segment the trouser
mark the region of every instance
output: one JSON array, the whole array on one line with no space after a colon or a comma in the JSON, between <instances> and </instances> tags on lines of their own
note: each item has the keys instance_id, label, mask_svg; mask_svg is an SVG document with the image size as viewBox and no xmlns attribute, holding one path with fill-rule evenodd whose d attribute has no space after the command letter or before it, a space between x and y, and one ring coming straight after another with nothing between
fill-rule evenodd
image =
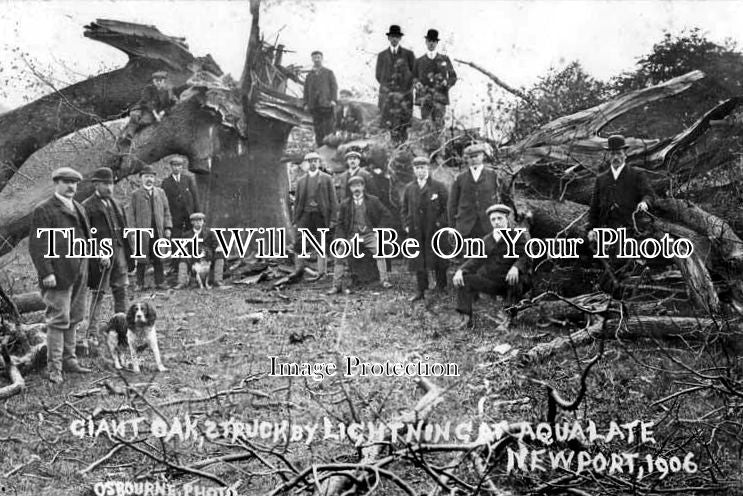
<instances>
[{"instance_id":1,"label":"trouser","mask_svg":"<svg viewBox=\"0 0 743 496\"><path fill-rule=\"evenodd\" d=\"M333 282L336 287L341 287L348 263L347 258L340 258L335 260L335 265L333 277ZM374 232L370 232L363 235L359 234L362 246L372 253L377 253L377 237ZM377 258L376 263L381 282L387 282L389 278L387 267L387 259L381 258Z\"/></svg>"},{"instance_id":2,"label":"trouser","mask_svg":"<svg viewBox=\"0 0 743 496\"><path fill-rule=\"evenodd\" d=\"M475 274L464 274L464 286L457 288L457 305L456 310L461 313L471 316L473 302L476 295L481 292L493 295L506 295L509 287L505 279L505 274L492 279Z\"/></svg>"},{"instance_id":3,"label":"trouser","mask_svg":"<svg viewBox=\"0 0 743 496\"><path fill-rule=\"evenodd\" d=\"M171 238L179 238L183 237L184 233L190 229L190 221L188 217L182 218L172 217L173 225L171 232ZM171 257L169 260L169 271L168 280L172 282L178 270L180 258Z\"/></svg>"},{"instance_id":4,"label":"trouser","mask_svg":"<svg viewBox=\"0 0 743 496\"><path fill-rule=\"evenodd\" d=\"M310 230L317 239L320 239L318 229L328 227L320 211L312 211L310 212L304 212L299 219L297 223L297 228L302 228ZM301 236L296 236L295 248L296 264L296 270L303 270L307 265L307 258L301 258L298 256L301 252L302 248ZM327 271L327 259L318 253L318 272L324 275Z\"/></svg>"},{"instance_id":5,"label":"trouser","mask_svg":"<svg viewBox=\"0 0 743 496\"><path fill-rule=\"evenodd\" d=\"M442 289L447 286L447 274L445 265L437 263L434 268L435 279L437 288ZM428 269L424 269L416 271L417 290L422 293L428 288Z\"/></svg>"},{"instance_id":6,"label":"trouser","mask_svg":"<svg viewBox=\"0 0 743 496\"><path fill-rule=\"evenodd\" d=\"M333 132L333 111L331 106L327 108L317 108L310 110L313 118L313 126L315 134L315 139L317 147L323 146L323 141L325 137Z\"/></svg>"},{"instance_id":7,"label":"trouser","mask_svg":"<svg viewBox=\"0 0 743 496\"><path fill-rule=\"evenodd\" d=\"M158 285L163 284L165 279L162 260L154 254L153 246L156 240L153 236L149 240L148 258L154 269L154 276L155 284ZM137 283L140 286L144 286L146 267L145 261L140 259L137 263L136 271Z\"/></svg>"},{"instance_id":8,"label":"trouser","mask_svg":"<svg viewBox=\"0 0 743 496\"><path fill-rule=\"evenodd\" d=\"M409 92L390 92L380 91L379 100L383 124L390 132L393 143L398 144L407 140L407 131L409 127L412 116L412 109L413 103Z\"/></svg>"},{"instance_id":9,"label":"trouser","mask_svg":"<svg viewBox=\"0 0 743 496\"><path fill-rule=\"evenodd\" d=\"M141 130L151 125L156 121L154 116L151 111L132 110L130 113L130 118L121 135L126 138L131 139Z\"/></svg>"},{"instance_id":10,"label":"trouser","mask_svg":"<svg viewBox=\"0 0 743 496\"><path fill-rule=\"evenodd\" d=\"M100 309L107 288L110 287L114 303L113 307L114 313L121 313L126 312L127 301L128 269L125 250L119 246L114 247L114 254L111 260L111 265L109 269L104 271L99 286L91 291L90 307L91 309L89 327L94 332L98 330Z\"/></svg>"},{"instance_id":11,"label":"trouser","mask_svg":"<svg viewBox=\"0 0 743 496\"><path fill-rule=\"evenodd\" d=\"M440 132L444 127L444 122L446 111L446 105L435 101L434 98L426 98L421 101L421 118L425 121L430 121L433 125L433 131Z\"/></svg>"},{"instance_id":12,"label":"trouser","mask_svg":"<svg viewBox=\"0 0 743 496\"><path fill-rule=\"evenodd\" d=\"M87 265L83 264L80 274L72 286L64 289L50 288L41 288L41 295L46 307L45 317L47 332L47 368L50 373L57 372L61 373L63 366L73 366L77 363L76 350L76 327L85 317L87 290Z\"/></svg>"}]
</instances>

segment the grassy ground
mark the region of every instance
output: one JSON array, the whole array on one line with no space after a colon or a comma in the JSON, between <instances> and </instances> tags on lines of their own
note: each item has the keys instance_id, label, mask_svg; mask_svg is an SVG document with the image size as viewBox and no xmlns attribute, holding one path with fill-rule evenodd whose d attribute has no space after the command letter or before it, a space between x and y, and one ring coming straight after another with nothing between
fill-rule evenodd
<instances>
[{"instance_id":1,"label":"grassy ground","mask_svg":"<svg viewBox=\"0 0 743 496\"><path fill-rule=\"evenodd\" d=\"M478 301L478 325L475 330L454 330L451 325L453 293L429 297L425 305L407 303L415 282L402 263L395 262L391 291L371 286L347 296L325 297L330 281L302 283L277 292L268 285L236 286L220 291L190 290L135 294L136 299L149 300L158 309L160 345L168 372L157 374L150 360L141 376L104 370L100 359L84 359L96 372L88 376L69 376L62 385L51 385L38 373L27 378L28 391L0 404L0 484L7 494L92 494L95 483L104 481L167 480L180 487L200 478L171 469L135 450L134 446L174 465L187 466L214 456L251 450L259 456L202 468L229 483L238 483L239 494L261 494L275 488L282 479L271 472L282 465L280 458L264 451L275 449L300 470L314 464L357 461L357 451L348 443L319 438L310 444L257 439L238 447L225 442L164 441L144 434L133 447L125 447L94 469L80 473L115 446L106 436L77 438L69 429L73 420L90 418L123 420L134 416L121 408L134 407L150 423L161 414L172 424L174 418L250 421L254 419L301 424L329 419L333 422L388 420L411 408L423 394L411 378L329 378L323 381L267 377L270 355L283 355L296 362L340 362L340 356L351 354L370 361L399 360L414 352L437 361L458 363L461 377L432 379L447 392L430 419L438 423L488 420L539 423L547 416L547 394L538 381L547 381L569 400L575 396L585 362L598 352L598 344L564 352L540 364L522 365L520 353L567 331L515 325L508 333L496 333L490 318L497 309L491 300ZM741 447L733 423L741 411L738 403L713 390L691 400L652 406L653 402L685 387L686 377L665 353L703 365L723 365L727 359L719 348L694 355L685 347L652 343L608 342L603 357L587 380L587 396L576 411L560 413L562 419L594 420L603 430L610 420L626 422L636 419L656 422L656 445L629 449L627 445L591 446L590 450L660 452L668 455L694 452L696 461L719 480L741 479ZM541 483L566 472L506 473L506 459L498 459L491 472L492 480L508 494L525 494ZM409 463L394 463L387 467L405 479L418 494L431 494L437 486L425 472ZM721 407L730 409L731 423L716 432L715 442L704 445L710 434L702 414ZM3 269L19 291L34 284L23 256ZM698 476L671 475L657 488L699 483ZM141 394L116 395L102 386L105 382L117 388L131 382ZM459 459L459 453L431 456L430 462L442 465ZM476 480L468 461L456 473L466 480ZM398 494L391 484L383 482L376 494ZM594 488L613 481L599 477L597 482L578 480ZM504 343L514 348L502 354L494 348ZM718 494L734 494L733 482ZM678 421L685 418L702 420L690 425ZM613 494L632 494L631 484L624 489ZM179 405L163 406L175 400L192 400Z\"/></svg>"}]
</instances>

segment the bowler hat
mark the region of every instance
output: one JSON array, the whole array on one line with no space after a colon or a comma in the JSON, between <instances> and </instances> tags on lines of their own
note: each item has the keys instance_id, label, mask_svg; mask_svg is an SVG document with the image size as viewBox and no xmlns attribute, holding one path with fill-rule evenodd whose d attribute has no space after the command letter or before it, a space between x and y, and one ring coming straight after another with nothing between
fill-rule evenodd
<instances>
[{"instance_id":1,"label":"bowler hat","mask_svg":"<svg viewBox=\"0 0 743 496\"><path fill-rule=\"evenodd\" d=\"M391 25L388 32L385 34L388 36L400 36L400 37L404 36L399 25Z\"/></svg>"},{"instance_id":2,"label":"bowler hat","mask_svg":"<svg viewBox=\"0 0 743 496\"><path fill-rule=\"evenodd\" d=\"M318 153L314 152L309 152L304 156L304 160L307 161L314 159L321 160L321 156Z\"/></svg>"},{"instance_id":3,"label":"bowler hat","mask_svg":"<svg viewBox=\"0 0 743 496\"><path fill-rule=\"evenodd\" d=\"M71 181L75 181L79 182L83 179L82 175L74 169L70 167L62 167L53 171L52 176L53 181L60 179Z\"/></svg>"},{"instance_id":4,"label":"bowler hat","mask_svg":"<svg viewBox=\"0 0 743 496\"><path fill-rule=\"evenodd\" d=\"M169 76L168 75L167 71L156 71L152 73L152 79L165 79Z\"/></svg>"},{"instance_id":5,"label":"bowler hat","mask_svg":"<svg viewBox=\"0 0 743 496\"><path fill-rule=\"evenodd\" d=\"M504 204L494 204L487 208L486 213L487 216L494 212L497 212L509 215L512 213L512 209L508 206Z\"/></svg>"},{"instance_id":6,"label":"bowler hat","mask_svg":"<svg viewBox=\"0 0 743 496\"><path fill-rule=\"evenodd\" d=\"M147 165L146 165L140 170L139 174L140 176L145 175L156 175L155 171L154 170L151 166Z\"/></svg>"},{"instance_id":7,"label":"bowler hat","mask_svg":"<svg viewBox=\"0 0 743 496\"><path fill-rule=\"evenodd\" d=\"M100 168L96 169L91 177L91 182L95 182L114 183L114 175L112 169L105 167Z\"/></svg>"},{"instance_id":8,"label":"bowler hat","mask_svg":"<svg viewBox=\"0 0 743 496\"><path fill-rule=\"evenodd\" d=\"M350 186L355 183L360 183L364 185L365 185L365 180L363 176L358 175L354 175L348 179L348 183L346 183Z\"/></svg>"},{"instance_id":9,"label":"bowler hat","mask_svg":"<svg viewBox=\"0 0 743 496\"><path fill-rule=\"evenodd\" d=\"M427 157L423 156L418 156L413 159L412 164L413 167L425 165L430 165L430 161Z\"/></svg>"},{"instance_id":10,"label":"bowler hat","mask_svg":"<svg viewBox=\"0 0 743 496\"><path fill-rule=\"evenodd\" d=\"M205 219L205 214L200 212L194 212L189 217L191 221L200 219L203 220Z\"/></svg>"},{"instance_id":11,"label":"bowler hat","mask_svg":"<svg viewBox=\"0 0 743 496\"><path fill-rule=\"evenodd\" d=\"M429 29L425 37L426 40L435 41L439 41L438 35L439 35L438 31L434 29Z\"/></svg>"},{"instance_id":12,"label":"bowler hat","mask_svg":"<svg viewBox=\"0 0 743 496\"><path fill-rule=\"evenodd\" d=\"M620 135L613 135L609 136L607 146L604 147L606 150L613 151L625 149L629 147L626 143L624 136Z\"/></svg>"}]
</instances>

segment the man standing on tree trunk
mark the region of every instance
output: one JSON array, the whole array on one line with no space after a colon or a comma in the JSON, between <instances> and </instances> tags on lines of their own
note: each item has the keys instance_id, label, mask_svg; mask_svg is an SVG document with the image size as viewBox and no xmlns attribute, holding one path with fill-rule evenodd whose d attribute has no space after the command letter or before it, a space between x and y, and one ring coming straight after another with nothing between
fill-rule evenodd
<instances>
[{"instance_id":1,"label":"man standing on tree trunk","mask_svg":"<svg viewBox=\"0 0 743 496\"><path fill-rule=\"evenodd\" d=\"M321 158L319 154L312 152L303 157L309 166L308 172L298 180L293 218L295 227L307 229L319 241L321 237L318 230L324 228L330 228L334 218L337 207L337 201L332 179L328 174L319 170ZM307 259L298 257L302 250L302 235L298 232L296 238L295 248L296 266L296 275L301 276L307 264ZM327 271L327 260L318 253L318 276L323 277Z\"/></svg>"},{"instance_id":2,"label":"man standing on tree trunk","mask_svg":"<svg viewBox=\"0 0 743 496\"><path fill-rule=\"evenodd\" d=\"M134 268L128 239L123 236L123 229L129 226L125 212L113 197L114 175L110 168L104 167L96 170L91 179L96 191L82 202L91 224L97 230L92 236L98 240L111 239L113 251L112 257L101 259L102 261L90 260L88 286L91 290L90 317L87 332L90 338L91 331L97 336L100 309L106 289L110 286L114 302L113 309L114 313L127 312L127 302L128 271Z\"/></svg>"},{"instance_id":3,"label":"man standing on tree trunk","mask_svg":"<svg viewBox=\"0 0 743 496\"><path fill-rule=\"evenodd\" d=\"M413 52L400 46L400 42L403 34L399 25L391 25L389 31L386 33L390 46L378 54L376 65L376 78L380 86L378 104L383 126L390 130L392 140L394 144L403 143L407 138L407 131L412 117L413 103L412 86L415 57Z\"/></svg>"},{"instance_id":4,"label":"man standing on tree trunk","mask_svg":"<svg viewBox=\"0 0 743 496\"><path fill-rule=\"evenodd\" d=\"M303 97L305 110L310 112L313 118L313 124L315 135L316 147L322 147L324 137L333 132L334 122L334 110L337 100L337 86L336 79L332 71L322 66L323 54L319 51L314 51L311 55L313 63L313 67L306 76L304 87Z\"/></svg>"},{"instance_id":5,"label":"man standing on tree trunk","mask_svg":"<svg viewBox=\"0 0 743 496\"><path fill-rule=\"evenodd\" d=\"M418 256L409 260L409 268L416 273L417 287L416 294L410 298L411 303L423 299L425 291L428 287L428 273L431 269L435 274L437 291L443 290L447 285L446 274L447 262L436 255L432 248L431 241L434 233L439 229L447 226L447 191L444 184L434 180L430 176L430 160L426 157L416 157L413 161L413 169L416 179L407 185L404 190L401 209L402 225L407 236L418 241L421 252Z\"/></svg>"},{"instance_id":6,"label":"man standing on tree trunk","mask_svg":"<svg viewBox=\"0 0 743 496\"><path fill-rule=\"evenodd\" d=\"M172 220L167 197L164 191L160 188L155 186L155 170L150 166L144 166L140 173L141 187L133 192L130 204L132 222L134 228L149 228L153 230L153 235L144 234L142 250L153 266L156 289L168 289L165 280L162 260L153 253L153 242L162 237L171 238ZM144 259L138 259L136 273L137 281L136 292L145 289L145 278L146 264Z\"/></svg>"},{"instance_id":7,"label":"man standing on tree trunk","mask_svg":"<svg viewBox=\"0 0 743 496\"><path fill-rule=\"evenodd\" d=\"M457 82L457 75L448 56L438 53L437 48L439 40L438 31L430 28L425 36L427 52L416 61L413 73L417 95L416 99L421 109L421 118L425 121L432 123L432 132L439 133L443 130L446 107L449 103L449 89Z\"/></svg>"},{"instance_id":8,"label":"man standing on tree trunk","mask_svg":"<svg viewBox=\"0 0 743 496\"><path fill-rule=\"evenodd\" d=\"M62 371L87 374L90 370L79 365L76 355L76 327L84 319L86 307L88 266L88 260L84 258L72 258L68 248L68 237L85 240L90 239L90 225L84 208L73 199L82 176L73 168L63 167L54 171L52 175L56 190L52 197L34 209L32 216L29 243L29 252L38 275L42 298L46 306L47 352L47 365L50 383L59 383L63 382ZM67 237L53 232L39 233L38 229L71 229ZM57 257L47 253L51 238Z\"/></svg>"}]
</instances>

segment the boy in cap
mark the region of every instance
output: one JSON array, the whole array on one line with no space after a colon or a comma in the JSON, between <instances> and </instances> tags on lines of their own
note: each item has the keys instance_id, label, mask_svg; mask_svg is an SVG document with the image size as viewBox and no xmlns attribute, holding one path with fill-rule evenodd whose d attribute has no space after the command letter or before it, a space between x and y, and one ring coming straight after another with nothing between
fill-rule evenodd
<instances>
[{"instance_id":1,"label":"boy in cap","mask_svg":"<svg viewBox=\"0 0 743 496\"><path fill-rule=\"evenodd\" d=\"M434 29L429 29L425 37L427 50L425 54L417 59L413 71L413 80L418 95L416 99L421 109L421 116L424 121L431 121L434 131L440 132L444 126L444 119L447 105L449 105L449 89L457 82L457 75L448 56L438 53L437 47L439 40L438 31Z\"/></svg>"},{"instance_id":2,"label":"boy in cap","mask_svg":"<svg viewBox=\"0 0 743 496\"><path fill-rule=\"evenodd\" d=\"M484 236L486 258L469 258L453 276L453 284L457 289L457 312L462 315L458 327L472 327L472 306L475 295L481 292L494 295L507 295L510 288L518 293L525 284L525 279L528 275L529 261L524 249L525 244L524 236L520 236L515 243L515 253L519 258L505 258L507 251L507 245L500 230L511 227L511 208L502 204L496 204L491 206L486 210L486 214L492 227L492 232ZM498 316L502 319L501 328L508 326L508 318L502 313Z\"/></svg>"},{"instance_id":3,"label":"boy in cap","mask_svg":"<svg viewBox=\"0 0 743 496\"><path fill-rule=\"evenodd\" d=\"M197 238L200 240L201 254L204 260L210 262L210 268L212 283L214 287L222 287L225 257L221 251L215 233L209 229L205 227L205 214L198 212L194 212L190 217L191 228L183 234L182 238ZM178 281L175 289L182 289L187 287L189 282L189 270L195 259L190 260L180 259L178 265Z\"/></svg>"},{"instance_id":4,"label":"boy in cap","mask_svg":"<svg viewBox=\"0 0 743 496\"><path fill-rule=\"evenodd\" d=\"M350 239L357 235L361 238L363 246L374 254L377 249L377 237L373 229L389 225L390 213L377 197L365 193L365 180L363 176L354 176L349 179L349 185L351 192L351 196L345 199L340 206L340 212L335 234L335 239ZM337 259L335 265L333 279L333 287L327 294L335 294L341 291L347 263L347 259ZM391 287L388 276L387 264L385 259L377 258L376 263L382 285L385 289Z\"/></svg>"},{"instance_id":5,"label":"boy in cap","mask_svg":"<svg viewBox=\"0 0 743 496\"><path fill-rule=\"evenodd\" d=\"M313 118L313 125L315 133L316 147L322 146L324 137L333 132L333 111L337 101L337 83L333 71L322 66L323 54L319 51L313 51L311 55L313 66L306 77L303 90L303 98L305 110L309 111Z\"/></svg>"},{"instance_id":6,"label":"boy in cap","mask_svg":"<svg viewBox=\"0 0 743 496\"><path fill-rule=\"evenodd\" d=\"M152 83L147 85L143 88L140 100L135 104L130 113L130 119L122 134L123 140L131 141L137 132L146 127L156 122L160 122L167 112L177 101L167 83L168 75L167 71L157 71L152 74Z\"/></svg>"},{"instance_id":7,"label":"boy in cap","mask_svg":"<svg viewBox=\"0 0 743 496\"><path fill-rule=\"evenodd\" d=\"M390 46L378 54L376 65L376 78L380 86L379 91L378 105L383 126L390 130L393 143L398 144L404 142L407 138L407 131L412 117L413 101L412 89L413 83L413 73L415 62L415 57L412 51L400 46L400 41L404 35L399 25L391 25L386 35Z\"/></svg>"},{"instance_id":8,"label":"boy in cap","mask_svg":"<svg viewBox=\"0 0 743 496\"><path fill-rule=\"evenodd\" d=\"M73 258L69 252L67 236L55 235L53 244L58 257L46 257L51 232L43 234L37 230L51 228L72 230L74 238L90 240L90 225L84 207L73 199L82 176L73 168L63 167L53 171L54 192L53 196L35 208L32 214L29 238L29 252L38 276L41 294L46 307L45 317L47 333L47 358L48 380L53 383L63 382L62 371L87 374L90 370L79 365L76 355L76 327L84 319L86 307L88 260L81 258Z\"/></svg>"},{"instance_id":9,"label":"boy in cap","mask_svg":"<svg viewBox=\"0 0 743 496\"><path fill-rule=\"evenodd\" d=\"M404 188L401 208L402 226L408 237L416 239L419 244L421 252L417 257L409 259L409 268L416 273L417 291L410 301L414 302L423 299L425 291L428 287L428 271L434 271L437 289L441 290L447 286L446 274L447 262L436 255L433 251L431 243L433 235L438 229L448 226L447 215L447 190L444 184L430 178L430 160L426 157L416 157L413 161L413 169L416 179L408 184Z\"/></svg>"},{"instance_id":10,"label":"boy in cap","mask_svg":"<svg viewBox=\"0 0 743 496\"><path fill-rule=\"evenodd\" d=\"M171 238L172 220L168 200L164 191L155 185L155 170L148 165L143 167L139 174L141 182L141 187L133 192L130 203L132 227L139 228L153 228L153 236L144 233L142 248L145 256L153 264L156 289L168 289L165 280L162 260L154 254L152 248L155 241L162 237ZM136 291L140 291L145 288L145 273L146 265L143 259L138 259L136 275L137 279Z\"/></svg>"},{"instance_id":11,"label":"boy in cap","mask_svg":"<svg viewBox=\"0 0 743 496\"><path fill-rule=\"evenodd\" d=\"M88 328L88 336L98 330L100 308L107 288L110 287L114 302L113 313L127 312L127 302L128 271L134 268L134 261L130 257L131 252L128 240L123 234L123 229L129 227L126 213L113 196L114 184L114 176L111 168L103 167L96 170L91 178L95 192L82 202L91 225L97 231L91 236L99 240L112 239L113 257L90 261L89 268L88 287L92 290Z\"/></svg>"}]
</instances>

